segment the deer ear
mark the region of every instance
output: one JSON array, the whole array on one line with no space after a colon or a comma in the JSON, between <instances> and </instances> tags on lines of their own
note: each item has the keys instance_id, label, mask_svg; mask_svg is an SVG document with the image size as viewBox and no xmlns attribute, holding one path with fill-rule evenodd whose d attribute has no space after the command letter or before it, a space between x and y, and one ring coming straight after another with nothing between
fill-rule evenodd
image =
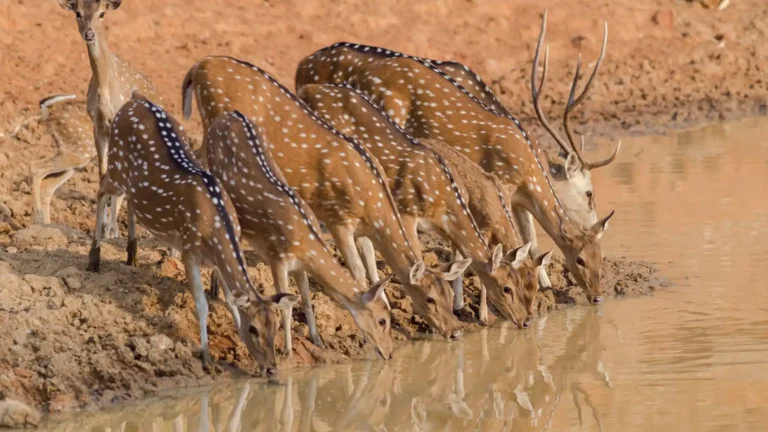
<instances>
[{"instance_id":1,"label":"deer ear","mask_svg":"<svg viewBox=\"0 0 768 432\"><path fill-rule=\"evenodd\" d=\"M391 273L390 275L385 278L380 280L371 286L367 292L363 294L362 301L363 299L363 304L367 304L371 302L380 297L383 292L385 288L389 283L392 277Z\"/></svg>"},{"instance_id":2,"label":"deer ear","mask_svg":"<svg viewBox=\"0 0 768 432\"><path fill-rule=\"evenodd\" d=\"M596 237L599 240L607 229L608 227L608 222L610 218L614 215L615 211L610 211L612 212L602 219L597 221L598 222L589 229Z\"/></svg>"},{"instance_id":3,"label":"deer ear","mask_svg":"<svg viewBox=\"0 0 768 432\"><path fill-rule=\"evenodd\" d=\"M75 4L75 0L57 0L59 5L62 9L70 11L74 11Z\"/></svg>"},{"instance_id":4,"label":"deer ear","mask_svg":"<svg viewBox=\"0 0 768 432\"><path fill-rule=\"evenodd\" d=\"M581 168L577 157L575 152L570 152L566 158L564 164L564 170L566 178L570 180L572 175Z\"/></svg>"},{"instance_id":5,"label":"deer ear","mask_svg":"<svg viewBox=\"0 0 768 432\"><path fill-rule=\"evenodd\" d=\"M536 268L548 265L551 260L553 254L553 250L550 249L549 251L545 253L534 259L534 265Z\"/></svg>"},{"instance_id":6,"label":"deer ear","mask_svg":"<svg viewBox=\"0 0 768 432\"><path fill-rule=\"evenodd\" d=\"M251 300L249 294L242 290L237 289L232 292L232 296L235 306L239 309L245 309L250 306Z\"/></svg>"},{"instance_id":7,"label":"deer ear","mask_svg":"<svg viewBox=\"0 0 768 432\"><path fill-rule=\"evenodd\" d=\"M516 269L520 268L523 264L528 256L533 242L529 242L524 245L511 250L506 254L512 257L511 262L513 268Z\"/></svg>"},{"instance_id":8,"label":"deer ear","mask_svg":"<svg viewBox=\"0 0 768 432\"><path fill-rule=\"evenodd\" d=\"M498 269L501 264L502 260L504 256L503 250L503 246L501 244L497 244L493 251L491 259L491 273L493 273Z\"/></svg>"},{"instance_id":9,"label":"deer ear","mask_svg":"<svg viewBox=\"0 0 768 432\"><path fill-rule=\"evenodd\" d=\"M296 295L285 293L280 293L273 295L270 299L276 308L284 310L288 310L294 306L300 299L300 297Z\"/></svg>"},{"instance_id":10,"label":"deer ear","mask_svg":"<svg viewBox=\"0 0 768 432\"><path fill-rule=\"evenodd\" d=\"M413 265L414 266L410 269L409 278L411 285L416 285L420 282L423 277L425 273L426 269L425 265L423 261L419 261Z\"/></svg>"},{"instance_id":11,"label":"deer ear","mask_svg":"<svg viewBox=\"0 0 768 432\"><path fill-rule=\"evenodd\" d=\"M452 264L449 271L441 275L444 280L448 281L452 281L457 279L462 276L473 260L471 258L467 258L462 260L456 261Z\"/></svg>"},{"instance_id":12,"label":"deer ear","mask_svg":"<svg viewBox=\"0 0 768 432\"><path fill-rule=\"evenodd\" d=\"M122 0L104 0L106 5L107 9L111 10L115 10L119 8L122 2Z\"/></svg>"}]
</instances>

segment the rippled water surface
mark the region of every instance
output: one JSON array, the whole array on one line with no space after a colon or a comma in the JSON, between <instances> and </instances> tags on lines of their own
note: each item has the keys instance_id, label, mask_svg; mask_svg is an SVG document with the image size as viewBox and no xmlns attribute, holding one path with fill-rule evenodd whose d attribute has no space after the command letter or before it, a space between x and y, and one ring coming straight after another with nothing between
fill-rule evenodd
<instances>
[{"instance_id":1,"label":"rippled water surface","mask_svg":"<svg viewBox=\"0 0 768 432\"><path fill-rule=\"evenodd\" d=\"M78 417L67 423L49 423L48 430L77 431L495 431L585 430L622 431L757 431L768 430L768 288L763 271L768 263L768 126L767 120L749 120L736 124L715 126L667 137L625 139L619 161L594 173L600 214L613 208L618 211L603 242L608 256L655 262L676 285L641 299L612 300L599 307L574 307L539 318L532 331L521 331L502 325L467 335L459 342L422 342L400 348L391 362L365 362L297 371L286 375L283 385L268 385L259 379L226 387L191 391L182 396L155 400Z\"/></svg>"}]
</instances>

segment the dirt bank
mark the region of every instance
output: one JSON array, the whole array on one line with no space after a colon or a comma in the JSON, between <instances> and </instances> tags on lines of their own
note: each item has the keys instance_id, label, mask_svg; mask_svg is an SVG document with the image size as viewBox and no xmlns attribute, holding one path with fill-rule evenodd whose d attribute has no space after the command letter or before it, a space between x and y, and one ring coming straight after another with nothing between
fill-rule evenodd
<instances>
[{"instance_id":1,"label":"dirt bank","mask_svg":"<svg viewBox=\"0 0 768 432\"><path fill-rule=\"evenodd\" d=\"M508 107L534 129L529 100L529 69L542 7L549 6L550 79L545 99L553 120L559 117L578 50L582 51L589 67L599 48L603 19L611 28L607 59L589 101L577 115L577 131L598 134L632 133L766 113L768 52L768 11L761 0L735 0L722 12L697 2L598 0L586 4L562 0L538 1L447 0L370 2L355 0L329 2L279 1L226 2L219 0L130 0L106 18L111 49L156 81L167 108L179 115L179 85L191 64L207 54L228 54L255 62L292 87L295 64L314 50L340 40L358 41L440 59L457 59L473 67L491 84ZM138 398L164 389L205 383L215 379L203 373L195 353L198 337L192 297L185 288L182 268L150 239L141 238L140 268L133 270L121 264L123 243L117 240L104 247L105 270L98 275L84 273L89 234L92 224L97 171L91 165L61 188L53 201L52 218L61 228L22 230L33 221L26 163L53 154L51 139L34 121L10 136L19 124L36 113L38 100L52 93L73 92L83 97L90 74L86 51L72 16L52 1L9 0L0 4L0 191L0 323L6 331L0 334L0 390L0 422L35 423L38 415L15 402L54 411ZM321 334L331 349L320 352L300 336L306 329L297 311L294 365L337 361L367 355L351 321L319 293L315 299ZM223 306L215 304L210 322L212 351L222 370L217 380L256 370L237 340ZM608 260L605 286L627 295L649 292L660 283L649 265ZM558 290L543 293L540 309L545 310L583 299L557 262L551 271ZM422 327L395 286L390 294L395 300L395 321L403 334L410 335ZM461 315L469 327L475 326L476 279L467 278L469 304ZM272 287L266 267L254 266L251 275L267 289ZM446 253L437 246L433 259ZM199 134L196 119L189 126Z\"/></svg>"}]
</instances>

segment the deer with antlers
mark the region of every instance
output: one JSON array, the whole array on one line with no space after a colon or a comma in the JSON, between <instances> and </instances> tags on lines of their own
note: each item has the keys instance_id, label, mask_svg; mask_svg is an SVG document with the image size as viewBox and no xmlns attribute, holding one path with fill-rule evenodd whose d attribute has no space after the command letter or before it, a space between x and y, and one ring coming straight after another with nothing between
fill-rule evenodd
<instances>
[{"instance_id":1,"label":"deer with antlers","mask_svg":"<svg viewBox=\"0 0 768 432\"><path fill-rule=\"evenodd\" d=\"M488 172L495 173L504 184L510 186L510 203L524 241L533 241L533 227L529 212L553 239L566 257L566 265L586 294L590 302L599 303L602 299L600 280L602 253L598 240L602 235L612 214L585 227L569 215L566 208L555 191L543 159L541 146L529 136L516 118L501 114L486 106L453 78L428 61L415 57L399 56L379 60L365 61L354 57L351 63L360 65L349 83L367 94L391 116L395 122L417 138L438 139L457 149ZM337 51L333 58L322 61L306 58L300 66L297 76L297 87L317 81L331 74L315 71L329 68L328 63L344 55ZM546 13L534 60L533 75L534 103L538 105L539 89L535 84L540 50L546 27ZM372 47L351 46L345 47L363 55ZM582 102L585 92L569 104L566 114L570 115L577 101Z\"/></svg>"},{"instance_id":2,"label":"deer with antlers","mask_svg":"<svg viewBox=\"0 0 768 432\"><path fill-rule=\"evenodd\" d=\"M381 109L361 93L349 87L329 85L306 85L297 93L307 105L324 118L336 129L362 143L379 160L389 181L389 185L406 229L412 233L412 238L417 238L417 228L425 229L435 233L450 242L462 255L472 259L472 268L482 281L480 319L487 322L486 289L491 293L490 298L494 306L503 316L522 328L528 325L528 315L523 303L524 293L530 291L535 279L525 273L531 268L524 265L530 245L505 249L501 244L490 247L470 211L466 190L447 163L437 152L417 142L389 119ZM375 258L370 247L362 247L367 262L372 263ZM461 292L455 291L454 309L461 305ZM509 262L504 260L506 256L513 257Z\"/></svg>"},{"instance_id":3,"label":"deer with antlers","mask_svg":"<svg viewBox=\"0 0 768 432\"><path fill-rule=\"evenodd\" d=\"M366 291L336 261L332 253L322 240L318 223L309 207L287 183L267 146L248 119L239 111L219 116L208 129L206 146L211 173L219 179L233 202L244 238L270 266L277 291L281 293L288 292L289 273L293 273L303 300L311 340L319 346L323 346L315 322L307 273L320 283L324 292L350 313L365 337L375 348L378 355L385 359L390 357L392 349L390 333L390 312L380 295L390 278L382 279ZM285 351L291 353L291 313L284 313L283 328L285 335Z\"/></svg>"},{"instance_id":4,"label":"deer with antlers","mask_svg":"<svg viewBox=\"0 0 768 432\"><path fill-rule=\"evenodd\" d=\"M118 110L131 98L132 90L137 90L151 99L157 99L155 86L146 76L136 71L117 56L110 52L103 30L103 21L107 13L120 7L122 0L56 0L63 9L74 13L80 34L86 43L92 72L92 77L88 87L87 110L92 122L100 177L105 174L108 166L108 146L111 123ZM110 206L111 216L107 229L106 238L119 238L118 216L122 201L122 196L112 198Z\"/></svg>"},{"instance_id":5,"label":"deer with antlers","mask_svg":"<svg viewBox=\"0 0 768 432\"><path fill-rule=\"evenodd\" d=\"M71 102L77 97L71 94L62 94L47 97L40 101L40 121L47 127L56 147L56 153L53 157L31 162L29 168L33 205L33 219L36 224L51 224L50 210L51 200L56 190L73 176L76 170L83 168L95 158L95 149L93 145L92 126L83 105Z\"/></svg>"},{"instance_id":6,"label":"deer with antlers","mask_svg":"<svg viewBox=\"0 0 768 432\"><path fill-rule=\"evenodd\" d=\"M180 251L189 286L194 296L200 328L203 363L208 367L211 363L206 326L208 307L201 278L201 266L211 266L223 283L226 304L233 317L237 331L251 354L270 376L276 373L275 337L279 327L278 309L289 310L300 298L283 292L268 297L256 291L249 278L238 241L240 232L232 202L216 177L201 168L189 149L183 129L175 119L136 91L130 100L120 109L114 119L110 136L108 171L102 178L98 194L97 221L89 258L89 271L99 271L104 208L108 198L121 194L128 198L128 261L135 265L137 221L161 241Z\"/></svg>"},{"instance_id":7,"label":"deer with antlers","mask_svg":"<svg viewBox=\"0 0 768 432\"><path fill-rule=\"evenodd\" d=\"M512 133L520 135L523 131L519 123L496 97L478 75L462 64L449 61L439 61L412 56L386 49L345 42L341 42L320 50L303 60L297 69L296 80L297 88L307 84L324 83L342 84L351 83L362 90L368 85L372 90L384 93L382 104L389 102L388 110L399 124L405 127L419 138L429 136L424 124L409 124L420 116L409 117L409 111L414 107L386 92L392 85L375 76L374 82L355 84L355 78L361 71L377 67L372 64L390 59L403 64L415 62L430 70L443 88L443 94L452 86L488 111L513 122L518 130ZM595 194L591 179L591 171L607 165L615 160L620 148L620 142L610 157L598 162L588 162L584 156L583 141L581 146L568 146L563 140L555 137L561 150L556 156L543 151L546 166L551 177L551 185L567 215L584 229L595 227L598 222L595 203ZM413 72L408 72L405 77L391 78L414 93L412 101L418 104L426 104L427 109L416 110L422 112L441 111L429 105L437 94L422 78L414 81ZM456 145L477 163L482 163L486 152L494 149L487 136L478 135ZM538 247L530 213L521 213L521 229L524 240L533 242L532 256L538 256ZM607 40L607 28L599 58L592 75L580 96L570 102L565 117L570 117L573 109L583 101L603 59ZM469 116L466 110L447 111L460 123L477 125L478 120ZM450 134L453 141L458 141L457 130L431 131L435 138L442 138L442 134ZM542 286L552 285L543 268L539 275ZM501 166L487 167L487 160L484 167L493 172L499 171ZM578 69L572 92L574 93L579 73ZM480 145L470 144L473 140L478 140ZM438 121L446 121L443 115ZM418 133L421 128L425 134Z\"/></svg>"},{"instance_id":8,"label":"deer with antlers","mask_svg":"<svg viewBox=\"0 0 768 432\"><path fill-rule=\"evenodd\" d=\"M354 241L361 236L369 237L412 299L414 311L446 337L450 336L456 321L452 311L452 294L448 282L461 276L472 260L462 260L450 264L448 273L426 269L419 252L404 227L382 168L374 157L358 142L344 135L320 118L297 97L264 71L249 63L229 57L209 57L195 64L188 73L182 86L184 113L187 118L191 115L193 96L196 96L204 127L208 127L217 116L228 111L237 110L245 114L269 146L275 160L288 183L309 206L330 231L352 275L361 284L365 283L365 268ZM379 279L375 267L369 275L374 283ZM202 147L201 153L208 150Z\"/></svg>"}]
</instances>

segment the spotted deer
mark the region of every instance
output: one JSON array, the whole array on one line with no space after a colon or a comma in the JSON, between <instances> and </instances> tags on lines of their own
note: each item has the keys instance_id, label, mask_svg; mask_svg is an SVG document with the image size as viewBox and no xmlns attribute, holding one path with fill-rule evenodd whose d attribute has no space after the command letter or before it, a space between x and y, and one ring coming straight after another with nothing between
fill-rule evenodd
<instances>
[{"instance_id":1,"label":"spotted deer","mask_svg":"<svg viewBox=\"0 0 768 432\"><path fill-rule=\"evenodd\" d=\"M613 213L585 227L569 215L565 206L560 199L549 176L542 147L530 137L516 118L496 112L485 105L454 79L426 60L413 57L399 56L368 62L357 58L351 61L353 66L359 61L358 73L349 79L349 84L364 92L386 111L395 122L417 138L438 139L457 149L488 172L496 174L503 183L514 190L510 192L511 206L524 241L535 240L531 214L552 238L565 255L566 265L586 294L590 302L599 303L602 299L600 280L602 252L598 241L607 227L607 222ZM301 63L297 77L297 87L320 80L331 75L315 71L328 67L327 62L314 61L310 58ZM545 31L546 17L545 13L533 68L532 79L535 85L540 48ZM363 54L372 47L352 46L347 48ZM551 286L543 270L539 276L543 286ZM538 105L537 87L533 85L534 103ZM534 241L532 256L539 255ZM582 93L576 100L581 103L586 93ZM571 101L565 117L575 105Z\"/></svg>"},{"instance_id":2,"label":"spotted deer","mask_svg":"<svg viewBox=\"0 0 768 432\"><path fill-rule=\"evenodd\" d=\"M470 211L464 186L441 156L431 149L418 143L404 131L392 122L380 108L359 92L350 87L330 85L306 85L298 93L299 97L336 129L363 144L378 160L383 168L403 222L411 237L417 239L417 228L433 232L450 242L462 255L472 259L472 268L482 281L480 310L481 319L487 322L486 290L491 292L491 302L502 315L522 328L527 325L527 314L522 301L524 292L531 289L523 284L531 281L523 274L519 274L528 252L528 247L504 249L499 243L491 249ZM375 266L374 257L369 248L363 247L367 262L374 262L368 266ZM460 309L462 294L455 289L454 309ZM503 261L505 256L514 257L511 262ZM414 247L420 247L417 241Z\"/></svg>"},{"instance_id":3,"label":"spotted deer","mask_svg":"<svg viewBox=\"0 0 768 432\"><path fill-rule=\"evenodd\" d=\"M448 281L458 278L470 264L470 260L452 262L447 273L426 269L419 252L413 248L413 241L405 230L382 169L377 160L358 142L342 134L319 117L297 97L264 71L249 63L229 57L209 57L195 64L186 76L182 87L185 118L191 115L193 98L196 94L204 128L208 127L217 116L228 111L238 110L248 117L261 137L269 144L269 149L288 183L309 206L330 231L352 275L361 284L365 283L365 268L354 241L363 235L370 239L412 299L414 311L447 338L456 322L452 310L452 294ZM378 273L373 268L370 276L374 284L378 279Z\"/></svg>"},{"instance_id":4,"label":"spotted deer","mask_svg":"<svg viewBox=\"0 0 768 432\"><path fill-rule=\"evenodd\" d=\"M83 168L92 161L95 156L95 149L93 145L92 126L83 105L73 101L77 96L70 94L62 94L46 97L40 101L40 121L47 127L56 147L56 154L52 157L36 161L32 161L29 165L30 182L32 194L34 224L51 224L50 210L51 200L56 190L73 176L76 170Z\"/></svg>"},{"instance_id":5,"label":"spotted deer","mask_svg":"<svg viewBox=\"0 0 768 432\"><path fill-rule=\"evenodd\" d=\"M89 270L99 271L104 207L109 197L124 193L128 200L128 261L135 265L136 249L135 225L137 221L158 239L180 251L189 286L194 295L201 336L202 358L206 366L211 364L206 325L208 308L201 277L201 266L212 266L224 288L226 304L233 317L237 331L251 354L270 376L276 373L275 339L279 326L278 309L288 310L299 300L298 296L283 293L267 296L257 292L248 277L244 260L238 243L240 230L232 201L214 176L201 168L189 149L183 127L162 109L136 91L133 96L115 116L110 135L108 170L100 182L96 228L89 256Z\"/></svg>"},{"instance_id":6,"label":"spotted deer","mask_svg":"<svg viewBox=\"0 0 768 432\"><path fill-rule=\"evenodd\" d=\"M286 182L270 151L249 120L237 110L216 119L208 129L206 146L210 170L230 196L236 210L243 236L271 268L277 291L283 293L288 291L288 274L293 274L304 302L304 310L308 323L310 337L315 344L323 346L316 328L307 273L320 283L324 292L350 313L365 337L375 348L378 355L385 359L391 356L390 313L380 295L390 278L382 279L366 290L339 265L321 237L318 222L309 207ZM285 333L286 352L291 353L291 313L285 313L282 327Z\"/></svg>"},{"instance_id":7,"label":"spotted deer","mask_svg":"<svg viewBox=\"0 0 768 432\"><path fill-rule=\"evenodd\" d=\"M520 246L520 240L509 204L507 189L496 176L484 171L460 152L439 140L422 139L420 142L438 152L461 181L466 189L469 200L469 209L475 220L485 241L490 244L499 244L506 250L514 251L522 258L528 254L531 243ZM528 327L534 315L534 301L539 290L538 269L547 266L551 260L552 249L545 253L535 256L531 262L514 260L519 264L518 272L523 281L521 299L527 313L524 327Z\"/></svg>"},{"instance_id":8,"label":"spotted deer","mask_svg":"<svg viewBox=\"0 0 768 432\"><path fill-rule=\"evenodd\" d=\"M132 90L137 90L151 99L157 99L155 87L147 77L133 69L116 55L110 52L103 30L103 21L107 13L120 7L122 0L57 0L60 6L65 10L73 12L76 18L79 32L86 43L92 72L87 95L87 109L92 122L100 177L104 175L108 166L108 146L111 123L118 110L131 98ZM123 197L113 197L110 205L111 215L107 229L106 238L119 238L118 217Z\"/></svg>"}]
</instances>

